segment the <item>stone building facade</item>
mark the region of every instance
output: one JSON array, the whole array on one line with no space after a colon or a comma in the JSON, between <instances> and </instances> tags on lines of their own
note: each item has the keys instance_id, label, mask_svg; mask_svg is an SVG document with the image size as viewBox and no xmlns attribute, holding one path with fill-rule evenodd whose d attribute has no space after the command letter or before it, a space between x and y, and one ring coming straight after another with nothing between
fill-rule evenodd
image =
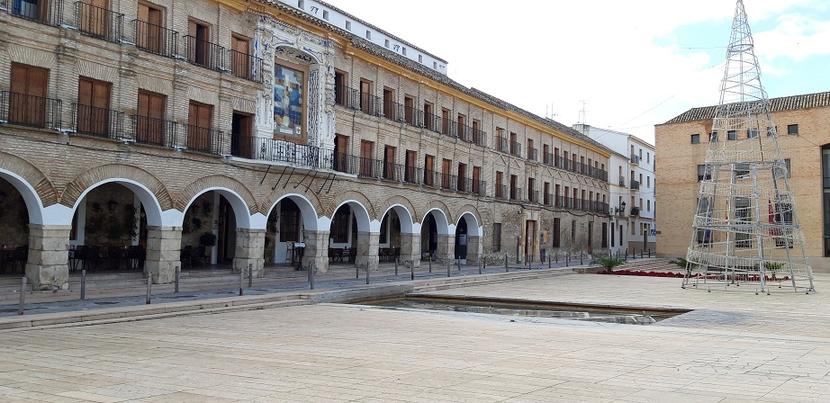
<instances>
[{"instance_id":1,"label":"stone building facade","mask_svg":"<svg viewBox=\"0 0 830 403\"><path fill-rule=\"evenodd\" d=\"M827 270L830 266L830 183L826 178L830 178L830 91L821 93L797 95L771 99L772 118L776 125L778 143L789 170L789 185L796 195L797 217L805 238L805 252L814 269ZM699 186L699 179L705 174L703 168L712 128L715 106L692 108L667 122L655 126L656 148L660 157L657 161L657 168L660 173L657 200L660 213L657 217L657 250L660 255L673 257L685 255L693 235L692 222ZM720 141L728 141L739 136L743 138L748 133L717 133Z\"/></svg>"},{"instance_id":2,"label":"stone building facade","mask_svg":"<svg viewBox=\"0 0 830 403\"><path fill-rule=\"evenodd\" d=\"M80 2L0 0L0 204L26 212L28 219L2 214L3 247L26 249L25 274L36 288L67 288L69 272L87 257L142 256L115 268L144 270L155 282L172 282L177 267L226 263L236 270L251 267L258 276L270 264L292 264L324 272L332 260L373 267L385 258L400 258L417 266L425 255L440 260L516 259L538 261L553 252L601 252L607 248L608 196L606 172L610 150L572 129L455 82L445 75L447 62L322 1L97 1Z\"/></svg>"}]
</instances>

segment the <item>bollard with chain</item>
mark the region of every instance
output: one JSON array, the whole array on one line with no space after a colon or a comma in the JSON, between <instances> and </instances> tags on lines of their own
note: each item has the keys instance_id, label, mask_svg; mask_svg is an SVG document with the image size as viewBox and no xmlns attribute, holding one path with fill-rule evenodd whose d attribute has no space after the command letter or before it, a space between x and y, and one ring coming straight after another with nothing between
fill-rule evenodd
<instances>
[{"instance_id":1,"label":"bollard with chain","mask_svg":"<svg viewBox=\"0 0 830 403\"><path fill-rule=\"evenodd\" d=\"M358 279L359 279L359 269L360 269L359 265L355 264L355 278Z\"/></svg>"},{"instance_id":2,"label":"bollard with chain","mask_svg":"<svg viewBox=\"0 0 830 403\"><path fill-rule=\"evenodd\" d=\"M151 304L151 298L152 292L151 288L152 280L152 276L149 272L147 276L146 291L146 295L145 304L148 304L147 305Z\"/></svg>"},{"instance_id":3,"label":"bollard with chain","mask_svg":"<svg viewBox=\"0 0 830 403\"><path fill-rule=\"evenodd\" d=\"M22 315L24 314L25 306L25 295L27 283L27 279L25 276L21 278L21 285L19 299L18 315Z\"/></svg>"},{"instance_id":4,"label":"bollard with chain","mask_svg":"<svg viewBox=\"0 0 830 403\"><path fill-rule=\"evenodd\" d=\"M81 300L85 300L86 294L86 271L84 268L81 273L80 297Z\"/></svg>"},{"instance_id":5,"label":"bollard with chain","mask_svg":"<svg viewBox=\"0 0 830 403\"><path fill-rule=\"evenodd\" d=\"M253 269L252 264L248 264L248 288L252 288L253 286Z\"/></svg>"},{"instance_id":6,"label":"bollard with chain","mask_svg":"<svg viewBox=\"0 0 830 403\"><path fill-rule=\"evenodd\" d=\"M504 264L506 270L508 267L508 258L507 254L505 254L504 259Z\"/></svg>"},{"instance_id":7,"label":"bollard with chain","mask_svg":"<svg viewBox=\"0 0 830 403\"><path fill-rule=\"evenodd\" d=\"M551 260L551 256L549 254L548 256L548 268L552 268Z\"/></svg>"},{"instance_id":8,"label":"bollard with chain","mask_svg":"<svg viewBox=\"0 0 830 403\"><path fill-rule=\"evenodd\" d=\"M641 259L645 256L643 254L644 252L644 248L642 248L640 252L640 257Z\"/></svg>"},{"instance_id":9,"label":"bollard with chain","mask_svg":"<svg viewBox=\"0 0 830 403\"><path fill-rule=\"evenodd\" d=\"M481 274L482 274L483 271L482 266L483 262L481 261L484 259L480 258L479 257L478 266L478 273Z\"/></svg>"},{"instance_id":10,"label":"bollard with chain","mask_svg":"<svg viewBox=\"0 0 830 403\"><path fill-rule=\"evenodd\" d=\"M648 258L651 258L651 251L649 247L648 252Z\"/></svg>"},{"instance_id":11,"label":"bollard with chain","mask_svg":"<svg viewBox=\"0 0 830 403\"><path fill-rule=\"evenodd\" d=\"M180 279L181 271L179 265L175 266L175 274L174 293L178 294L180 291Z\"/></svg>"},{"instance_id":12,"label":"bollard with chain","mask_svg":"<svg viewBox=\"0 0 830 403\"><path fill-rule=\"evenodd\" d=\"M239 296L243 296L244 294L244 269L240 269L239 276Z\"/></svg>"},{"instance_id":13,"label":"bollard with chain","mask_svg":"<svg viewBox=\"0 0 830 403\"><path fill-rule=\"evenodd\" d=\"M566 255L565 266L568 267L569 267L570 259L569 261L570 257L569 251Z\"/></svg>"},{"instance_id":14,"label":"bollard with chain","mask_svg":"<svg viewBox=\"0 0 830 403\"><path fill-rule=\"evenodd\" d=\"M628 260L628 251L626 248L625 255L625 260Z\"/></svg>"}]
</instances>

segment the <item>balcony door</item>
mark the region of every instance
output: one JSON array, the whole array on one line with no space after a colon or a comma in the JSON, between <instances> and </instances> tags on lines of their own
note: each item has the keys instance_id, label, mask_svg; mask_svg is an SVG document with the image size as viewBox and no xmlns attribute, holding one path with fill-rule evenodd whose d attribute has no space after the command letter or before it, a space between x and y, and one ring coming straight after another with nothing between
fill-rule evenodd
<instances>
[{"instance_id":1,"label":"balcony door","mask_svg":"<svg viewBox=\"0 0 830 403\"><path fill-rule=\"evenodd\" d=\"M98 135L107 135L109 131L109 124L110 118L109 114L110 104L111 83L106 82L83 77L79 79L77 110L77 128L78 133Z\"/></svg>"},{"instance_id":2,"label":"balcony door","mask_svg":"<svg viewBox=\"0 0 830 403\"><path fill-rule=\"evenodd\" d=\"M210 151L212 142L211 135L211 127L213 107L212 105L203 104L195 101L190 101L189 108L187 147L188 149L200 151Z\"/></svg>"},{"instance_id":3,"label":"balcony door","mask_svg":"<svg viewBox=\"0 0 830 403\"><path fill-rule=\"evenodd\" d=\"M417 157L417 151L411 150L406 150L405 171L405 176L404 180L409 183L416 183L415 169Z\"/></svg>"},{"instance_id":4,"label":"balcony door","mask_svg":"<svg viewBox=\"0 0 830 403\"><path fill-rule=\"evenodd\" d=\"M139 91L138 98L138 114L135 119L136 131L136 141L140 143L145 143L161 145L165 145L165 138L166 126L164 121L166 106L166 96L164 95L147 91Z\"/></svg>"},{"instance_id":5,"label":"balcony door","mask_svg":"<svg viewBox=\"0 0 830 403\"><path fill-rule=\"evenodd\" d=\"M373 166L374 158L373 160L374 152L374 142L371 141L361 140L361 161L360 174L363 176L374 177Z\"/></svg>"},{"instance_id":6,"label":"balcony door","mask_svg":"<svg viewBox=\"0 0 830 403\"><path fill-rule=\"evenodd\" d=\"M138 47L157 53L166 53L163 30L164 28L164 18L162 10L144 3L138 3L138 22L136 25L136 38Z\"/></svg>"},{"instance_id":7,"label":"balcony door","mask_svg":"<svg viewBox=\"0 0 830 403\"><path fill-rule=\"evenodd\" d=\"M480 176L481 174L481 167L475 166L473 167L472 176L472 192L476 194L480 194L481 192Z\"/></svg>"},{"instance_id":8,"label":"balcony door","mask_svg":"<svg viewBox=\"0 0 830 403\"><path fill-rule=\"evenodd\" d=\"M428 186L433 186L434 182L434 156L430 155L425 155L424 166L424 184Z\"/></svg>"},{"instance_id":9,"label":"balcony door","mask_svg":"<svg viewBox=\"0 0 830 403\"><path fill-rule=\"evenodd\" d=\"M341 172L349 172L348 166L349 144L349 137L343 135L337 134L335 135L334 154L335 154L334 167L335 170Z\"/></svg>"},{"instance_id":10,"label":"balcony door","mask_svg":"<svg viewBox=\"0 0 830 403\"><path fill-rule=\"evenodd\" d=\"M211 58L209 45L210 29L208 25L194 20L188 20L188 31L189 39L187 45L188 58L190 62L200 65L210 67L209 65Z\"/></svg>"},{"instance_id":11,"label":"balcony door","mask_svg":"<svg viewBox=\"0 0 830 403\"><path fill-rule=\"evenodd\" d=\"M450 182L450 176L452 161L448 159L442 159L442 169L441 173L442 175L441 186L445 189L449 189L451 185Z\"/></svg>"},{"instance_id":12,"label":"balcony door","mask_svg":"<svg viewBox=\"0 0 830 403\"><path fill-rule=\"evenodd\" d=\"M9 108L9 123L40 127L45 127L46 109L46 99L48 80L48 70L43 68L14 63L13 62L11 72Z\"/></svg>"},{"instance_id":13,"label":"balcony door","mask_svg":"<svg viewBox=\"0 0 830 403\"><path fill-rule=\"evenodd\" d=\"M110 15L108 0L85 0L79 3L79 31L100 37L108 37L108 31Z\"/></svg>"},{"instance_id":14,"label":"balcony door","mask_svg":"<svg viewBox=\"0 0 830 403\"><path fill-rule=\"evenodd\" d=\"M386 145L384 152L384 170L383 175L384 179L397 180L397 176L395 170L396 166L396 147Z\"/></svg>"},{"instance_id":15,"label":"balcony door","mask_svg":"<svg viewBox=\"0 0 830 403\"><path fill-rule=\"evenodd\" d=\"M253 140L251 135L253 118L251 115L237 112L234 112L232 116L232 137L231 139L232 155L244 158L255 158L252 154L252 142Z\"/></svg>"},{"instance_id":16,"label":"balcony door","mask_svg":"<svg viewBox=\"0 0 830 403\"><path fill-rule=\"evenodd\" d=\"M232 72L235 76L243 78L250 78L251 67L249 58L250 48L250 41L246 38L235 35L234 34L232 37L232 61L231 59Z\"/></svg>"}]
</instances>

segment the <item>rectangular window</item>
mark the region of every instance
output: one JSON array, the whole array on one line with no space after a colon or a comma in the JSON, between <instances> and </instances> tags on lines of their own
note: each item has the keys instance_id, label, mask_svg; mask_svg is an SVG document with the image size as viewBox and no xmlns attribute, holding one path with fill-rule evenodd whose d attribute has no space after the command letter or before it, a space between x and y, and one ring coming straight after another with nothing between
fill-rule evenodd
<instances>
[{"instance_id":1,"label":"rectangular window","mask_svg":"<svg viewBox=\"0 0 830 403\"><path fill-rule=\"evenodd\" d=\"M706 167L706 165L697 165L697 174L698 182L699 182L705 179L705 180L709 180L711 179L711 175L707 172Z\"/></svg>"},{"instance_id":2,"label":"rectangular window","mask_svg":"<svg viewBox=\"0 0 830 403\"><path fill-rule=\"evenodd\" d=\"M136 38L136 46L141 49L166 56L171 54L171 46L166 39L164 17L163 10L150 4L140 2L138 5L138 12L135 29Z\"/></svg>"},{"instance_id":3,"label":"rectangular window","mask_svg":"<svg viewBox=\"0 0 830 403\"><path fill-rule=\"evenodd\" d=\"M305 106L305 77L305 72L278 64L275 67L273 91L274 101L274 109L275 135L303 136L305 128L304 122Z\"/></svg>"},{"instance_id":4,"label":"rectangular window","mask_svg":"<svg viewBox=\"0 0 830 403\"><path fill-rule=\"evenodd\" d=\"M728 131L727 132L727 140L736 140L737 138L737 134L735 130L730 130Z\"/></svg>"},{"instance_id":5,"label":"rectangular window","mask_svg":"<svg viewBox=\"0 0 830 403\"><path fill-rule=\"evenodd\" d=\"M552 247L557 248L561 247L560 231L560 224L561 226L560 218L554 218L553 224L552 235Z\"/></svg>"},{"instance_id":6,"label":"rectangular window","mask_svg":"<svg viewBox=\"0 0 830 403\"><path fill-rule=\"evenodd\" d=\"M404 114L405 122L410 125L416 125L415 118L415 99L410 96L404 96Z\"/></svg>"},{"instance_id":7,"label":"rectangular window","mask_svg":"<svg viewBox=\"0 0 830 403\"><path fill-rule=\"evenodd\" d=\"M367 114L374 114L375 108L376 106L374 101L373 90L373 84L370 80L362 79L360 81L360 107L361 111Z\"/></svg>"},{"instance_id":8,"label":"rectangular window","mask_svg":"<svg viewBox=\"0 0 830 403\"><path fill-rule=\"evenodd\" d=\"M218 66L216 64L218 55L214 55L214 49L211 45L210 40L210 26L202 22L191 19L188 22L188 34L186 43L188 62L208 68L213 68Z\"/></svg>"},{"instance_id":9,"label":"rectangular window","mask_svg":"<svg viewBox=\"0 0 830 403\"><path fill-rule=\"evenodd\" d=\"M716 131L714 131L709 134L709 141L712 142L716 142L718 138L718 132Z\"/></svg>"},{"instance_id":10,"label":"rectangular window","mask_svg":"<svg viewBox=\"0 0 830 403\"><path fill-rule=\"evenodd\" d=\"M398 176L396 170L396 147L386 145L384 151L384 161L383 178L390 180L398 180Z\"/></svg>"},{"instance_id":11,"label":"rectangular window","mask_svg":"<svg viewBox=\"0 0 830 403\"><path fill-rule=\"evenodd\" d=\"M518 199L520 195L520 191L517 186L517 183L518 179L517 175L511 175L510 178L510 199L513 200L518 200Z\"/></svg>"},{"instance_id":12,"label":"rectangular window","mask_svg":"<svg viewBox=\"0 0 830 403\"><path fill-rule=\"evenodd\" d=\"M787 178L791 178L791 159L787 158L789 159L785 159L786 175Z\"/></svg>"},{"instance_id":13,"label":"rectangular window","mask_svg":"<svg viewBox=\"0 0 830 403\"><path fill-rule=\"evenodd\" d=\"M452 161L448 159L442 159L441 181L441 185L443 189L451 189L450 171L451 172Z\"/></svg>"},{"instance_id":14,"label":"rectangular window","mask_svg":"<svg viewBox=\"0 0 830 403\"><path fill-rule=\"evenodd\" d=\"M603 222L601 228L601 236L602 234L601 247L603 248L607 248L608 246L608 223Z\"/></svg>"},{"instance_id":15,"label":"rectangular window","mask_svg":"<svg viewBox=\"0 0 830 403\"><path fill-rule=\"evenodd\" d=\"M353 172L351 167L353 163L350 160L350 141L349 136L345 136L340 134L335 135L334 153L335 157L334 164L334 169L340 172Z\"/></svg>"},{"instance_id":16,"label":"rectangular window","mask_svg":"<svg viewBox=\"0 0 830 403\"><path fill-rule=\"evenodd\" d=\"M9 108L9 123L38 127L46 126L47 110L47 100L46 100L49 70L43 68L20 64L12 63L10 83Z\"/></svg>"},{"instance_id":17,"label":"rectangular window","mask_svg":"<svg viewBox=\"0 0 830 403\"><path fill-rule=\"evenodd\" d=\"M135 119L135 134L137 142L147 144L166 145L165 135L167 126L164 122L165 118L166 104L166 96L162 94L141 90L139 90L138 97L138 110Z\"/></svg>"},{"instance_id":18,"label":"rectangular window","mask_svg":"<svg viewBox=\"0 0 830 403\"><path fill-rule=\"evenodd\" d=\"M370 177L374 177L374 142L365 140L361 140L360 168L360 175Z\"/></svg>"},{"instance_id":19,"label":"rectangular window","mask_svg":"<svg viewBox=\"0 0 830 403\"><path fill-rule=\"evenodd\" d=\"M102 136L107 136L110 131L110 111L109 113L110 101L111 83L106 82L84 77L79 77L78 98L76 109L76 129L78 133Z\"/></svg>"},{"instance_id":20,"label":"rectangular window","mask_svg":"<svg viewBox=\"0 0 830 403\"><path fill-rule=\"evenodd\" d=\"M186 143L188 149L197 151L210 152L213 150L214 140L212 134L212 118L213 106L197 102L191 100L189 106L188 130Z\"/></svg>"},{"instance_id":21,"label":"rectangular window","mask_svg":"<svg viewBox=\"0 0 830 403\"><path fill-rule=\"evenodd\" d=\"M505 192L503 188L503 172L497 171L495 177L495 196L498 198L504 198L505 196Z\"/></svg>"},{"instance_id":22,"label":"rectangular window","mask_svg":"<svg viewBox=\"0 0 830 403\"><path fill-rule=\"evenodd\" d=\"M253 158L252 149L252 138L251 136L253 125L254 116L252 115L240 112L234 111L232 115L231 134L231 155L238 156L245 158Z\"/></svg>"},{"instance_id":23,"label":"rectangular window","mask_svg":"<svg viewBox=\"0 0 830 403\"><path fill-rule=\"evenodd\" d=\"M383 113L385 118L393 120L397 120L397 106L395 94L394 90L385 87L383 91Z\"/></svg>"},{"instance_id":24,"label":"rectangular window","mask_svg":"<svg viewBox=\"0 0 830 403\"><path fill-rule=\"evenodd\" d=\"M434 115L434 107L432 103L424 101L424 119L425 127L429 130L436 131L436 118Z\"/></svg>"},{"instance_id":25,"label":"rectangular window","mask_svg":"<svg viewBox=\"0 0 830 403\"><path fill-rule=\"evenodd\" d=\"M791 124L787 126L787 134L790 135L798 135L799 133L799 129L798 124Z\"/></svg>"},{"instance_id":26,"label":"rectangular window","mask_svg":"<svg viewBox=\"0 0 830 403\"><path fill-rule=\"evenodd\" d=\"M481 178L481 167L474 165L472 173L472 193L481 195L483 191L480 176Z\"/></svg>"},{"instance_id":27,"label":"rectangular window","mask_svg":"<svg viewBox=\"0 0 830 403\"><path fill-rule=\"evenodd\" d=\"M467 138L466 127L466 116L462 114L459 113L457 116L457 130L456 132L457 136L464 140L468 139Z\"/></svg>"},{"instance_id":28,"label":"rectangular window","mask_svg":"<svg viewBox=\"0 0 830 403\"><path fill-rule=\"evenodd\" d=\"M231 72L237 77L248 79L252 79L252 74L250 54L250 40L240 35L234 34L231 38L231 42L232 48L230 53L231 57Z\"/></svg>"},{"instance_id":29,"label":"rectangular window","mask_svg":"<svg viewBox=\"0 0 830 403\"><path fill-rule=\"evenodd\" d=\"M647 211L649 211L650 213L651 209L651 204L650 200L647 200Z\"/></svg>"},{"instance_id":30,"label":"rectangular window","mask_svg":"<svg viewBox=\"0 0 830 403\"><path fill-rule=\"evenodd\" d=\"M407 150L406 153L404 180L409 183L416 183L417 179L416 171L417 151L413 150Z\"/></svg>"},{"instance_id":31,"label":"rectangular window","mask_svg":"<svg viewBox=\"0 0 830 403\"><path fill-rule=\"evenodd\" d=\"M493 232L492 237L493 241L492 248L493 252L501 252L501 223L493 223Z\"/></svg>"},{"instance_id":32,"label":"rectangular window","mask_svg":"<svg viewBox=\"0 0 830 403\"><path fill-rule=\"evenodd\" d=\"M450 112L447 108L442 108L441 123L441 134L447 135L450 134Z\"/></svg>"},{"instance_id":33,"label":"rectangular window","mask_svg":"<svg viewBox=\"0 0 830 403\"><path fill-rule=\"evenodd\" d=\"M457 170L457 190L464 192L468 191L466 184L467 165L459 162Z\"/></svg>"},{"instance_id":34,"label":"rectangular window","mask_svg":"<svg viewBox=\"0 0 830 403\"><path fill-rule=\"evenodd\" d=\"M351 209L338 209L332 221L331 228L331 237L334 243L345 243L349 242L348 235L349 237L349 226L351 219Z\"/></svg>"},{"instance_id":35,"label":"rectangular window","mask_svg":"<svg viewBox=\"0 0 830 403\"><path fill-rule=\"evenodd\" d=\"M334 93L335 97L335 104L343 106L349 106L346 101L347 100L346 89L346 77L345 73L336 70L335 73Z\"/></svg>"},{"instance_id":36,"label":"rectangular window","mask_svg":"<svg viewBox=\"0 0 830 403\"><path fill-rule=\"evenodd\" d=\"M426 154L424 162L424 184L428 186L434 186L434 156Z\"/></svg>"}]
</instances>

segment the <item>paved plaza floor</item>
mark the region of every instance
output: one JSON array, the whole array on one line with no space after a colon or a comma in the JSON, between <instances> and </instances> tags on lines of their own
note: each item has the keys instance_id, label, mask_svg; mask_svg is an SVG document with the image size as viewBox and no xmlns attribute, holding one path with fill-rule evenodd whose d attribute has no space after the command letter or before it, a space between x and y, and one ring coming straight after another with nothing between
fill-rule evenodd
<instances>
[{"instance_id":1,"label":"paved plaza floor","mask_svg":"<svg viewBox=\"0 0 830 403\"><path fill-rule=\"evenodd\" d=\"M436 293L652 307L689 308L695 311L648 326L627 325L452 312L387 309L357 305L323 304L88 326L0 332L0 401L172 401L176 402L275 401L375 401L379 402L494 401L628 401L714 402L719 401L830 401L830 275L818 274L814 295L783 293L768 295L680 290L680 279L576 274L450 289Z\"/></svg>"}]
</instances>

